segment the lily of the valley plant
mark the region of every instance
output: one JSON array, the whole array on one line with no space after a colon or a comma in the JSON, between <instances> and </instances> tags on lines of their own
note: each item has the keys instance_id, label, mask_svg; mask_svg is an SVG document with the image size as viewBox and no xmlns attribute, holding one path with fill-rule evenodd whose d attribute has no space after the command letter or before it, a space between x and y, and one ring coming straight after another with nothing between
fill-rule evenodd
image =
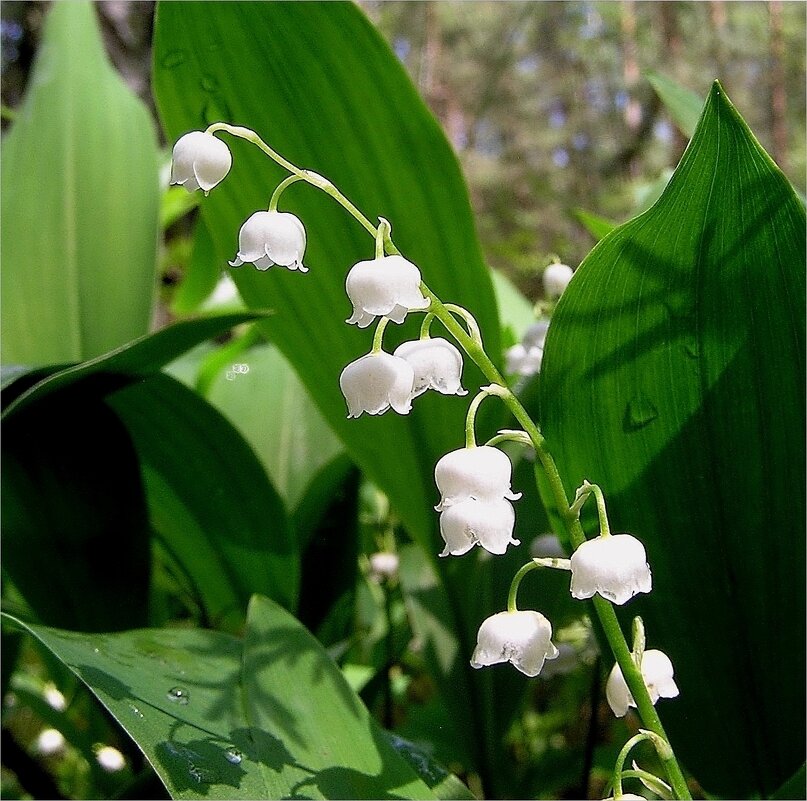
<instances>
[{"instance_id":1,"label":"lily of the valley plant","mask_svg":"<svg viewBox=\"0 0 807 801\"><path fill-rule=\"evenodd\" d=\"M531 446L546 473L551 492L543 501L556 510L574 550L569 558L532 558L514 575L505 609L481 622L471 664L475 668L508 662L527 676L537 676L547 660L555 659L559 652L552 640L552 623L538 610L519 610L516 601L519 584L531 570L543 567L570 571L570 595L590 601L616 661L607 684L608 702L619 717L635 706L644 727L642 737L653 743L670 785L648 773L642 781L682 799L691 796L654 706L658 699L677 696L671 660L659 650L644 650L645 630L639 618L634 621L633 649L629 649L613 607L652 590L651 572L642 543L631 534L611 534L602 489L585 481L570 504L543 436L485 351L478 325L469 310L440 300L422 279L420 269L401 254L392 240L390 224L381 217L375 226L329 181L284 159L251 130L221 122L181 137L173 151L172 182L207 193L226 177L232 161L227 145L213 134L222 131L252 142L290 174L275 188L266 210L255 211L240 229L234 268L250 262L260 271L276 265L304 273L305 229L296 216L276 210L283 191L300 180L329 194L374 237L374 253L351 267L346 277L346 292L354 310L346 322L362 328L376 325L369 352L345 367L338 380L351 418L393 412L407 414L416 398L431 389L439 393L462 395L462 351L476 363L491 384L480 389L468 407L464 446L443 456L435 466L440 531L444 541L443 557L459 557L477 546L496 556L520 544L513 536L518 493L512 492L510 458L494 445L507 439ZM523 430L503 432L486 445L476 443L475 417L482 400L492 396L502 400ZM401 324L409 313L425 314L419 338L388 353L382 347L384 329L390 321ZM545 294L555 302L573 279L573 270L559 261L548 266L544 274ZM580 521L581 507L593 495L598 508L599 534L587 540ZM536 331L532 365L540 365L546 328L545 320ZM614 798L628 798L621 787L623 757L614 775ZM436 318L456 343L430 335L430 326Z\"/></svg>"}]
</instances>

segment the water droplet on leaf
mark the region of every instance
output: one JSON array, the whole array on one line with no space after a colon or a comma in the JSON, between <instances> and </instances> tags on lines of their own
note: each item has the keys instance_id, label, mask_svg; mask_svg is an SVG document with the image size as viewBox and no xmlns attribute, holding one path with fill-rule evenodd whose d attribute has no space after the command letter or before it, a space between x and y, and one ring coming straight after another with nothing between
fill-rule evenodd
<instances>
[{"instance_id":1,"label":"water droplet on leaf","mask_svg":"<svg viewBox=\"0 0 807 801\"><path fill-rule=\"evenodd\" d=\"M162 61L162 65L166 68L172 69L184 63L186 59L186 54L184 50L172 50L165 55Z\"/></svg>"},{"instance_id":2,"label":"water droplet on leaf","mask_svg":"<svg viewBox=\"0 0 807 801\"><path fill-rule=\"evenodd\" d=\"M145 718L144 717L144 715L139 709L139 708L133 705L129 705L129 707L133 714L137 717L141 719Z\"/></svg>"},{"instance_id":3,"label":"water droplet on leaf","mask_svg":"<svg viewBox=\"0 0 807 801\"><path fill-rule=\"evenodd\" d=\"M183 705L188 705L190 698L188 691L180 687L172 687L167 693L168 700Z\"/></svg>"},{"instance_id":4,"label":"water droplet on leaf","mask_svg":"<svg viewBox=\"0 0 807 801\"><path fill-rule=\"evenodd\" d=\"M658 410L654 403L645 395L639 394L630 401L626 409L624 424L625 429L629 431L636 431L646 426L655 420L658 416Z\"/></svg>"},{"instance_id":5,"label":"water droplet on leaf","mask_svg":"<svg viewBox=\"0 0 807 801\"><path fill-rule=\"evenodd\" d=\"M214 92L218 90L219 86L217 78L211 75L203 75L201 82L201 86L204 91L209 92Z\"/></svg>"},{"instance_id":6,"label":"water droplet on leaf","mask_svg":"<svg viewBox=\"0 0 807 801\"><path fill-rule=\"evenodd\" d=\"M235 748L228 748L225 753L225 757L227 761L233 764L240 764L243 758L242 752Z\"/></svg>"}]
</instances>

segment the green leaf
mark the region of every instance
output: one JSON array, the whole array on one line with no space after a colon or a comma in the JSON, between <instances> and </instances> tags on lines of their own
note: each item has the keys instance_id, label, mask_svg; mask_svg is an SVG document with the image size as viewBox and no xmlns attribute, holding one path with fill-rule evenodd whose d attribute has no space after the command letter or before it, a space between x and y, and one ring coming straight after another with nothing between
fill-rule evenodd
<instances>
[{"instance_id":1,"label":"green leaf","mask_svg":"<svg viewBox=\"0 0 807 801\"><path fill-rule=\"evenodd\" d=\"M186 315L197 311L200 305L213 293L222 274L220 265L211 256L213 252L213 245L203 219L199 218L196 223L192 250L187 272L183 277L173 298L172 313L179 315ZM181 191L188 195L187 191L183 187Z\"/></svg>"},{"instance_id":2,"label":"green leaf","mask_svg":"<svg viewBox=\"0 0 807 801\"><path fill-rule=\"evenodd\" d=\"M55 391L64 389L83 379L94 377L113 386L131 378L140 377L157 371L174 359L200 343L227 331L232 327L265 317L266 313L256 312L246 312L235 314L209 317L177 323L152 334L146 335L115 350L82 363L61 369L38 382L12 402L4 412L3 417L7 418L35 401L40 401Z\"/></svg>"},{"instance_id":3,"label":"green leaf","mask_svg":"<svg viewBox=\"0 0 807 801\"><path fill-rule=\"evenodd\" d=\"M104 403L86 393L65 392L21 412L3 426L2 516L4 569L42 623L88 631L120 629L146 624L150 559L148 518L137 458L126 430Z\"/></svg>"},{"instance_id":4,"label":"green leaf","mask_svg":"<svg viewBox=\"0 0 807 801\"><path fill-rule=\"evenodd\" d=\"M807 775L804 762L798 769L771 797L774 799L782 799L782 801L789 799L797 799L807 794Z\"/></svg>"},{"instance_id":5,"label":"green leaf","mask_svg":"<svg viewBox=\"0 0 807 801\"><path fill-rule=\"evenodd\" d=\"M616 228L616 224L604 218L583 209L575 209L572 214L586 229L597 242Z\"/></svg>"},{"instance_id":6,"label":"green leaf","mask_svg":"<svg viewBox=\"0 0 807 801\"><path fill-rule=\"evenodd\" d=\"M663 75L650 71L646 76L658 96L666 107L682 134L688 138L693 136L702 111L702 99L698 94Z\"/></svg>"},{"instance_id":7,"label":"green leaf","mask_svg":"<svg viewBox=\"0 0 807 801\"><path fill-rule=\"evenodd\" d=\"M159 197L157 145L153 123L145 106L134 96L107 61L92 3L56 3L49 9L42 40L24 101L16 120L2 144L2 269L3 361L37 365L85 360L148 332L155 289Z\"/></svg>"},{"instance_id":8,"label":"green leaf","mask_svg":"<svg viewBox=\"0 0 807 801\"><path fill-rule=\"evenodd\" d=\"M312 402L305 388L281 352L273 345L257 345L239 355L238 365L247 372L235 372L232 365L217 377L208 391L208 399L233 423L252 446L266 468L275 486L290 510L296 509L313 477L343 452L343 447Z\"/></svg>"},{"instance_id":9,"label":"green leaf","mask_svg":"<svg viewBox=\"0 0 807 801\"><path fill-rule=\"evenodd\" d=\"M299 578L299 556L283 504L251 449L235 429L214 407L177 381L165 375L156 375L116 392L107 399L128 430L144 472L152 523L164 544L195 589L207 619L220 628L234 630L242 624L250 596L259 591L291 609L296 605Z\"/></svg>"},{"instance_id":10,"label":"green leaf","mask_svg":"<svg viewBox=\"0 0 807 801\"><path fill-rule=\"evenodd\" d=\"M648 212L621 227L595 247L562 297L549 332L540 384L543 428L569 494L586 478L603 486L615 530L632 532L645 543L654 578L653 593L633 600L621 620L641 614L647 625L649 647L665 650L675 665L681 696L658 707L680 757L708 792L734 797L770 794L804 759L805 647L805 541L798 532L805 516L803 488L805 481L805 261L805 214L789 183L759 145L719 85L715 84L693 139L662 197Z\"/></svg>"},{"instance_id":11,"label":"green leaf","mask_svg":"<svg viewBox=\"0 0 807 801\"><path fill-rule=\"evenodd\" d=\"M356 6L349 4L166 4L158 6L154 51L154 85L160 116L171 139L220 119L252 127L283 155L330 178L371 220L382 214L392 222L396 244L420 267L427 284L450 300L471 308L482 326L491 355L498 359L498 324L489 275L482 262L465 189L452 149L390 50ZM344 325L351 309L343 287L349 266L373 255L373 239L330 198L310 187L297 184L284 195L280 206L299 215L308 229L307 275L276 269L260 274L250 266L232 273L247 304L277 310L264 328L294 366L324 416L343 441L349 453L390 496L412 533L432 552L437 548L431 471L440 454L461 444L465 402L458 398L421 398L411 416L348 420L338 381L343 366L370 350L370 333ZM252 212L265 207L272 188L285 174L251 144L225 136L235 159L229 176L200 206L221 265L235 253L239 228ZM387 350L405 335L414 338L419 320L388 328ZM466 367L466 381L473 385L480 375Z\"/></svg>"},{"instance_id":12,"label":"green leaf","mask_svg":"<svg viewBox=\"0 0 807 801\"><path fill-rule=\"evenodd\" d=\"M296 797L321 798L435 798L433 794L387 740L319 643L287 611L258 595L251 602L244 640L209 630L141 630L117 634L88 636L14 621L35 636L81 678L141 748L174 798L243 799Z\"/></svg>"},{"instance_id":13,"label":"green leaf","mask_svg":"<svg viewBox=\"0 0 807 801\"><path fill-rule=\"evenodd\" d=\"M533 305L521 292L512 281L499 271L493 270L491 274L499 311L499 315L503 329L509 329L512 343L520 341L527 328L536 321Z\"/></svg>"}]
</instances>

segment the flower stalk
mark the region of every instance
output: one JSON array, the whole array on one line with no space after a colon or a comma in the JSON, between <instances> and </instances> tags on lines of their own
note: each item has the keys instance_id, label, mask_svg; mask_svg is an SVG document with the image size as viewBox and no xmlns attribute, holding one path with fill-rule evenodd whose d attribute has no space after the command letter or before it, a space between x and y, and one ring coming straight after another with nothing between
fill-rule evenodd
<instances>
[{"instance_id":1,"label":"flower stalk","mask_svg":"<svg viewBox=\"0 0 807 801\"><path fill-rule=\"evenodd\" d=\"M543 434L514 394L506 386L505 380L484 350L476 322L467 310L443 302L421 281L420 290L430 301L429 312L439 319L491 383L472 403L478 405L487 394L498 395L527 434L545 474L545 479L536 482L545 506L557 514L573 547L578 548L586 539L579 517L579 509L569 503L557 465L547 447ZM691 799L687 785L638 667L632 657L612 604L596 594L591 601L604 633L633 697L645 728L666 743L668 748L659 754L677 799ZM392 240L388 223L382 219L376 227L331 182L315 173L299 168L276 152L251 129L219 122L207 127L206 134L223 131L252 143L292 175L284 182L287 187L292 176L309 183L332 197L380 243L383 253L401 255ZM609 532L602 493L598 493L590 486L597 499L602 532ZM373 348L376 354L386 320L382 318L376 331ZM519 582L525 574L539 565L531 562L515 575ZM470 430L466 427L466 441L475 446L472 417ZM455 317L455 312L464 318L469 330L465 330ZM511 585L512 602L515 607L515 593Z\"/></svg>"}]
</instances>

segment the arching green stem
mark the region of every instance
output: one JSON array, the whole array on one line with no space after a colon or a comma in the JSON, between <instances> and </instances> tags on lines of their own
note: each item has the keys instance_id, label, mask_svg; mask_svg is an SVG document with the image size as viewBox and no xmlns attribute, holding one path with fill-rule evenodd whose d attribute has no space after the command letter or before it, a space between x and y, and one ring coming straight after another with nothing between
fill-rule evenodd
<instances>
[{"instance_id":1,"label":"arching green stem","mask_svg":"<svg viewBox=\"0 0 807 801\"><path fill-rule=\"evenodd\" d=\"M205 132L211 134L219 131L223 131L254 144L279 165L291 173L328 194L347 210L368 232L375 236L376 228L329 180L311 171L300 169L275 151L268 145L252 130L241 126L235 126L222 122L218 122L209 126Z\"/></svg>"},{"instance_id":2,"label":"arching green stem","mask_svg":"<svg viewBox=\"0 0 807 801\"><path fill-rule=\"evenodd\" d=\"M376 355L382 351L382 343L384 330L389 322L389 318L385 317L381 317L378 322L374 334L373 341L371 350L371 354Z\"/></svg>"},{"instance_id":3,"label":"arching green stem","mask_svg":"<svg viewBox=\"0 0 807 801\"><path fill-rule=\"evenodd\" d=\"M293 174L284 179L276 188L271 197L269 202L268 211L276 211L279 199L285 189L294 183L306 180L302 175Z\"/></svg>"},{"instance_id":4,"label":"arching green stem","mask_svg":"<svg viewBox=\"0 0 807 801\"><path fill-rule=\"evenodd\" d=\"M391 232L391 224L385 219L379 216L379 224L375 236L375 258L379 259L384 256L385 238L389 239Z\"/></svg>"},{"instance_id":5,"label":"arching green stem","mask_svg":"<svg viewBox=\"0 0 807 801\"><path fill-rule=\"evenodd\" d=\"M540 567L545 567L566 570L570 570L570 561L566 559L550 558L534 558L519 569L512 579L508 595L507 607L507 611L512 612L518 611L517 606L517 594L519 586L523 578L530 572Z\"/></svg>"},{"instance_id":6,"label":"arching green stem","mask_svg":"<svg viewBox=\"0 0 807 801\"><path fill-rule=\"evenodd\" d=\"M579 518L580 510L590 495L594 495L596 501L600 526L600 536L606 537L611 535L604 497L601 488L597 485L584 480L582 485L576 492L575 499L570 506L570 512Z\"/></svg>"},{"instance_id":7,"label":"arching green stem","mask_svg":"<svg viewBox=\"0 0 807 801\"><path fill-rule=\"evenodd\" d=\"M475 419L479 406L485 398L494 393L490 392L488 388L481 388L478 394L475 396L470 405L466 416L465 431L465 436L466 448L471 448L476 447L475 424Z\"/></svg>"}]
</instances>

